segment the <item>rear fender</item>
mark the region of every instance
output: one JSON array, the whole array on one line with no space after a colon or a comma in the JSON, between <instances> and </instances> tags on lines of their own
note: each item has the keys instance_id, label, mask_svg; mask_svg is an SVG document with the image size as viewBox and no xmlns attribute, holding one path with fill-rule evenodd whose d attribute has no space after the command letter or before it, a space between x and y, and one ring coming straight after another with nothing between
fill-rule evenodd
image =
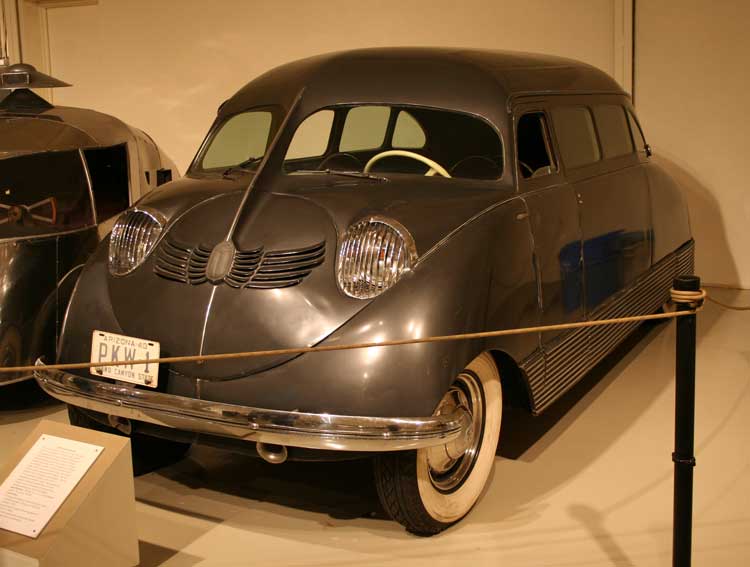
<instances>
[{"instance_id":1,"label":"rear fender","mask_svg":"<svg viewBox=\"0 0 750 567\"><path fill-rule=\"evenodd\" d=\"M646 165L646 172L649 186L653 233L653 244L652 265L656 263L691 239L691 230L686 202L680 186L661 164L651 162Z\"/></svg>"}]
</instances>

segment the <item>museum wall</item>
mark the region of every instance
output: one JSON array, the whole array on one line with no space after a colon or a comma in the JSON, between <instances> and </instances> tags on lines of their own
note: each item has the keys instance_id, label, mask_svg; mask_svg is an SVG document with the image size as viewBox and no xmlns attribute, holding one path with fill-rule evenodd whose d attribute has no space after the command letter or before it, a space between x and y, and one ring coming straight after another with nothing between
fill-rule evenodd
<instances>
[{"instance_id":1,"label":"museum wall","mask_svg":"<svg viewBox=\"0 0 750 567\"><path fill-rule=\"evenodd\" d=\"M750 148L750 113L746 107L750 85L747 58L750 53L750 36L747 32L747 24L750 19L750 3L743 0L712 2L704 0L662 0L658 2L638 1L637 8L635 75L635 96L637 109L644 124L647 139L661 160L681 182L687 193L693 231L696 238L696 271L706 282L750 288L750 192L748 188L747 154Z\"/></svg>"},{"instance_id":2,"label":"museum wall","mask_svg":"<svg viewBox=\"0 0 750 567\"><path fill-rule=\"evenodd\" d=\"M293 59L339 49L384 45L451 45L535 51L559 54L585 60L615 76L627 90L630 86L630 0L577 0L565 1L468 0L459 4L450 0L379 0L374 2L279 0L275 2L228 0L211 3L200 0L86 0L39 3L20 1L24 59L75 85L47 94L57 103L89 107L113 114L151 134L184 172L213 118L218 105L247 81L276 65ZM750 249L745 246L750 203L746 188L744 161L750 116L741 105L750 80L743 61L750 48L744 24L750 17L750 2L727 0L717 3L700 0L639 1L637 5L636 104L655 154L686 187L697 244L697 271L707 282L750 288Z\"/></svg>"},{"instance_id":3,"label":"museum wall","mask_svg":"<svg viewBox=\"0 0 750 567\"><path fill-rule=\"evenodd\" d=\"M203 0L81 0L85 5L45 8L25 0L21 3L25 58L75 86L51 93L56 103L90 107L112 114L150 133L184 172L214 116L218 105L246 82L279 63L323 52L356 47L398 45L451 45L535 51L559 54L585 60L613 75L626 88L630 88L630 0L577 0L563 1L469 0L459 3L448 0L378 0L373 2L280 0L273 2L232 0L210 3ZM697 271L707 282L750 288L750 251L744 247L750 203L743 181L749 115L741 106L749 81L743 58L750 50L750 41L742 27L750 16L750 2L726 0L722 2L665 0L637 2L636 105L656 155L686 187L697 244ZM46 0L41 6L55 6L55 0Z\"/></svg>"},{"instance_id":4,"label":"museum wall","mask_svg":"<svg viewBox=\"0 0 750 567\"><path fill-rule=\"evenodd\" d=\"M54 92L55 103L90 107L107 112L149 132L184 171L212 121L219 104L250 79L283 62L325 52L357 47L405 45L453 45L549 52L579 58L614 74L616 54L613 39L614 13L621 0L605 1L577 0L565 2L534 0L522 3L512 0L410 0L381 0L372 2L279 0L272 2L233 0L210 2L203 0L100 0L97 5L47 9L50 71L75 86Z\"/></svg>"}]
</instances>

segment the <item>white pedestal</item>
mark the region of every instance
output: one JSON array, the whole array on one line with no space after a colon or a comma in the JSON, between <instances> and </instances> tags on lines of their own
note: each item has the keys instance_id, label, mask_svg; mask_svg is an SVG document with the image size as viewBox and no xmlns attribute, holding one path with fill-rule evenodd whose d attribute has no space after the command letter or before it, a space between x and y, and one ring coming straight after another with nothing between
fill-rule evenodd
<instances>
[{"instance_id":1,"label":"white pedestal","mask_svg":"<svg viewBox=\"0 0 750 567\"><path fill-rule=\"evenodd\" d=\"M0 567L66 567L70 566L133 567L139 563L138 539L136 525L134 488L130 444L128 438L50 421L42 420L0 471L0 483L7 477L42 433L101 446L104 450L36 539L0 529Z\"/></svg>"}]
</instances>

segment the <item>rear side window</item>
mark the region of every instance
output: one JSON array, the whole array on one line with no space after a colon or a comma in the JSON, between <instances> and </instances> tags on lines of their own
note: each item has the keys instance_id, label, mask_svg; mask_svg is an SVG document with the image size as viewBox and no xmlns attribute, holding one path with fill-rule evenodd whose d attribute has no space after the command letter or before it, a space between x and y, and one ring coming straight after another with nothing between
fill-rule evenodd
<instances>
[{"instance_id":1,"label":"rear side window","mask_svg":"<svg viewBox=\"0 0 750 567\"><path fill-rule=\"evenodd\" d=\"M562 159L566 167L571 169L593 163L600 159L600 154L591 113L587 107L579 106L557 107L552 110L552 115L555 133L559 144Z\"/></svg>"},{"instance_id":2,"label":"rear side window","mask_svg":"<svg viewBox=\"0 0 750 567\"><path fill-rule=\"evenodd\" d=\"M426 142L426 136L423 129L414 117L406 111L401 110L398 114L393 134L392 145L395 148L411 148L416 149L423 148Z\"/></svg>"},{"instance_id":3,"label":"rear side window","mask_svg":"<svg viewBox=\"0 0 750 567\"><path fill-rule=\"evenodd\" d=\"M631 112L627 112L627 116L631 131L633 140L635 144L636 150L639 152L646 152L646 144L642 132L633 115Z\"/></svg>"},{"instance_id":4,"label":"rear side window","mask_svg":"<svg viewBox=\"0 0 750 567\"><path fill-rule=\"evenodd\" d=\"M593 109L604 159L632 153L633 149L626 113L624 107L617 105L597 105Z\"/></svg>"},{"instance_id":5,"label":"rear side window","mask_svg":"<svg viewBox=\"0 0 750 567\"><path fill-rule=\"evenodd\" d=\"M380 148L384 142L390 116L390 107L382 106L359 106L351 109L347 114L339 147L341 152L357 151Z\"/></svg>"}]
</instances>

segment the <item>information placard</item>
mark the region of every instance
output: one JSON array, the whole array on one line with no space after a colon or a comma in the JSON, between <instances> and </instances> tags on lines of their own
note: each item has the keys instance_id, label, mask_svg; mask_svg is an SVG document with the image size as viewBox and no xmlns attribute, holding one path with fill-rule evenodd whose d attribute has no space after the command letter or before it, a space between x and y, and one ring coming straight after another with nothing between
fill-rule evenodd
<instances>
[{"instance_id":1,"label":"information placard","mask_svg":"<svg viewBox=\"0 0 750 567\"><path fill-rule=\"evenodd\" d=\"M37 537L71 492L103 451L104 447L45 434L40 436L0 486L0 528L34 538Z\"/></svg>"}]
</instances>

